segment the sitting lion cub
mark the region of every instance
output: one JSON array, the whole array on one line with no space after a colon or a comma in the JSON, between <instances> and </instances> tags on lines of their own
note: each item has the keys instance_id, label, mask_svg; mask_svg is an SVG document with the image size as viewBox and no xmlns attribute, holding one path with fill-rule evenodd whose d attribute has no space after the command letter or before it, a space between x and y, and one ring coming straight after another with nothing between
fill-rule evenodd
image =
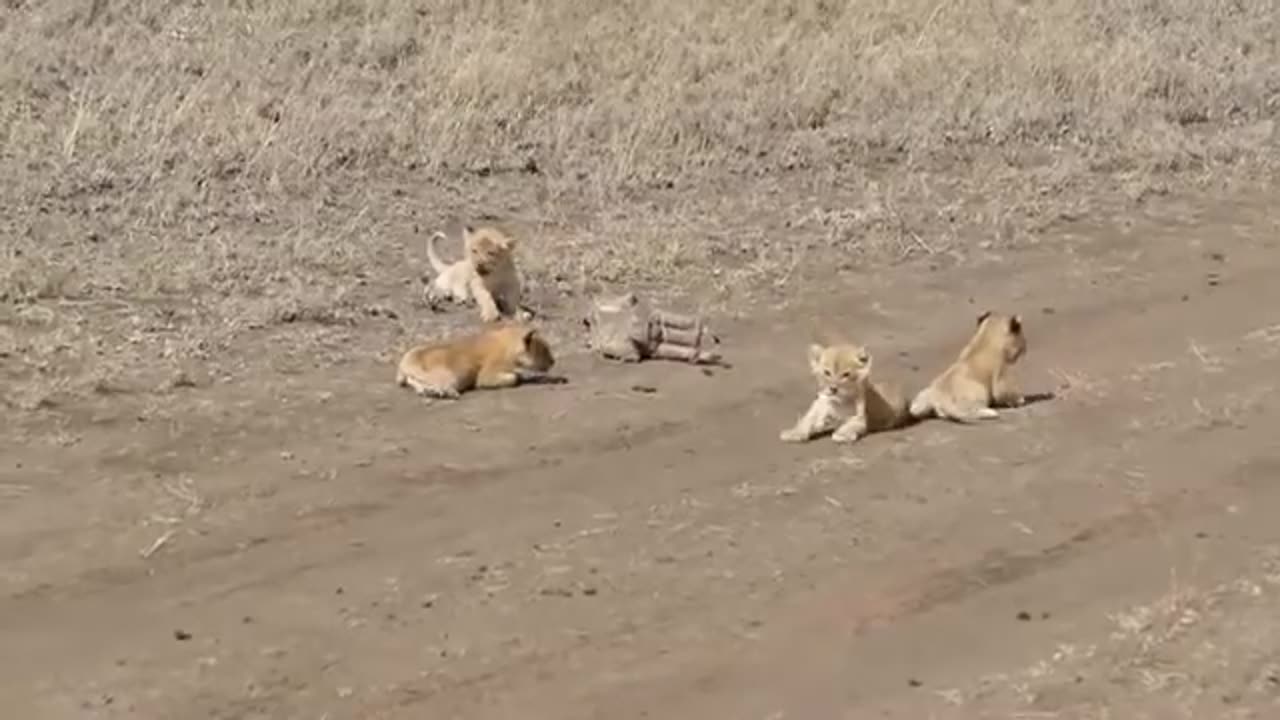
<instances>
[{"instance_id":1,"label":"sitting lion cub","mask_svg":"<svg viewBox=\"0 0 1280 720\"><path fill-rule=\"evenodd\" d=\"M420 395L433 398L456 399L464 392L477 388L498 388L513 387L522 383L565 383L567 379L547 374L555 363L551 349L535 328L517 323L502 323L457 339L417 346L405 353L398 364L396 379L397 385L411 387Z\"/></svg>"},{"instance_id":2,"label":"sitting lion cub","mask_svg":"<svg viewBox=\"0 0 1280 720\"><path fill-rule=\"evenodd\" d=\"M932 415L958 422L971 423L979 420L997 418L999 414L993 407L1017 407L1024 404L1025 397L1013 387L1007 372L1028 350L1020 316L998 314L987 311L979 315L975 332L954 363L915 396L910 405L910 414L915 418L924 418Z\"/></svg>"},{"instance_id":3,"label":"sitting lion cub","mask_svg":"<svg viewBox=\"0 0 1280 720\"><path fill-rule=\"evenodd\" d=\"M897 389L891 386L879 386L870 380L872 357L865 347L845 343L825 347L815 344L810 346L808 353L811 370L818 383L818 394L805 414L801 416L795 425L780 434L780 439L787 442L805 442L820 434L833 430L832 440L839 443L852 443L870 433L902 427L909 419L905 400Z\"/></svg>"},{"instance_id":4,"label":"sitting lion cub","mask_svg":"<svg viewBox=\"0 0 1280 720\"><path fill-rule=\"evenodd\" d=\"M523 319L533 316L521 306L521 284L514 260L515 240L497 229L490 227L475 228L468 225L463 228L465 257L457 261L447 264L438 253L435 242L446 237L443 232L436 232L427 241L428 258L437 275L426 290L425 299L433 308L441 299L464 303L474 300L479 308L482 322L491 322L503 317L519 317Z\"/></svg>"}]
</instances>

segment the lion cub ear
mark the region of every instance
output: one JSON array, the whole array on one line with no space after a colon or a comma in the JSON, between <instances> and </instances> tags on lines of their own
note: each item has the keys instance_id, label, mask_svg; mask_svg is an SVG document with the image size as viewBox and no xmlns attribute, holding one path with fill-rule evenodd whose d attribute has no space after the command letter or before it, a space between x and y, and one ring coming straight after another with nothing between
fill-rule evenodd
<instances>
[{"instance_id":1,"label":"lion cub ear","mask_svg":"<svg viewBox=\"0 0 1280 720\"><path fill-rule=\"evenodd\" d=\"M526 328L522 335L522 341L525 346L528 347L535 343L537 336L537 332L536 328Z\"/></svg>"},{"instance_id":2,"label":"lion cub ear","mask_svg":"<svg viewBox=\"0 0 1280 720\"><path fill-rule=\"evenodd\" d=\"M992 314L992 311L986 310L981 313L977 318L976 325L981 326L984 321Z\"/></svg>"},{"instance_id":3,"label":"lion cub ear","mask_svg":"<svg viewBox=\"0 0 1280 720\"><path fill-rule=\"evenodd\" d=\"M1013 334L1021 334L1022 330L1022 321L1019 315L1014 314L1010 319L1009 324L1009 331Z\"/></svg>"},{"instance_id":4,"label":"lion cub ear","mask_svg":"<svg viewBox=\"0 0 1280 720\"><path fill-rule=\"evenodd\" d=\"M863 348L858 350L855 356L858 363L866 367L870 366L872 362L872 356L868 349Z\"/></svg>"},{"instance_id":5,"label":"lion cub ear","mask_svg":"<svg viewBox=\"0 0 1280 720\"><path fill-rule=\"evenodd\" d=\"M826 349L821 345L814 343L809 345L807 357L812 368L817 368L820 363L822 355Z\"/></svg>"}]
</instances>

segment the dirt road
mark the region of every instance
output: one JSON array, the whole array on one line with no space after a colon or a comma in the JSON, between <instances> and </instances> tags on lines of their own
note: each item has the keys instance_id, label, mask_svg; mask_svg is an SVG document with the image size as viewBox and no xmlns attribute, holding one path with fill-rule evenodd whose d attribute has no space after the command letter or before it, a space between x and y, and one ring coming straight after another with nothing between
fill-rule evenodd
<instances>
[{"instance_id":1,"label":"dirt road","mask_svg":"<svg viewBox=\"0 0 1280 720\"><path fill-rule=\"evenodd\" d=\"M1280 364L1280 226L1262 203L1199 209L1183 218L1072 226L1035 249L981 258L963 268L931 271L927 259L872 276L851 271L829 292L721 329L732 369L710 372L674 365L609 366L577 354L562 360L571 384L469 396L463 403L425 406L390 383L389 367L374 362L274 378L260 386L192 388L179 416L114 409L109 398L63 421L64 444L7 442L0 510L0 694L11 718L645 718L1092 717L1119 707L1126 717L1268 717L1280 696L1274 626L1280 582L1270 551L1280 546L1277 370ZM1023 313L1032 346L1019 375L1028 390L1058 390L1059 396L973 428L932 421L843 449L825 441L790 447L776 437L810 399L803 349L822 316L873 346L878 372L916 387L953 357L982 309ZM1225 653L1213 676L1194 674L1207 645ZM1164 684L1127 681L1146 659ZM1152 654L1172 647L1181 671ZM1240 628L1230 618L1272 618Z\"/></svg>"}]
</instances>

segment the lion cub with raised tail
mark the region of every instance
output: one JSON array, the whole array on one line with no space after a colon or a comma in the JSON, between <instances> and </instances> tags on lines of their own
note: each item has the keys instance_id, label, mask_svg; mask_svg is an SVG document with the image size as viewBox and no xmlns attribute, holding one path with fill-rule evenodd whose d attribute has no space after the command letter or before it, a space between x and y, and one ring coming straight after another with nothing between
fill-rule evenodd
<instances>
[{"instance_id":1,"label":"lion cub with raised tail","mask_svg":"<svg viewBox=\"0 0 1280 720\"><path fill-rule=\"evenodd\" d=\"M1009 370L1028 350L1020 316L999 314L987 311L979 315L975 332L954 363L913 398L909 412L916 419L935 416L963 423L996 418L1000 415L994 407L1017 407L1025 404L1025 397L1010 383Z\"/></svg>"},{"instance_id":2,"label":"lion cub with raised tail","mask_svg":"<svg viewBox=\"0 0 1280 720\"><path fill-rule=\"evenodd\" d=\"M556 362L549 345L534 328L518 323L503 323L456 339L417 346L406 352L399 362L396 375L396 384L413 388L420 395L431 398L456 399L464 392L478 388L490 389L512 387L524 383L565 383L567 379L548 374Z\"/></svg>"},{"instance_id":3,"label":"lion cub with raised tail","mask_svg":"<svg viewBox=\"0 0 1280 720\"><path fill-rule=\"evenodd\" d=\"M781 432L780 439L787 442L804 442L833 429L832 440L838 443L852 443L870 433L902 427L909 419L905 399L896 387L874 383L870 379L872 356L864 346L848 343L826 346L812 344L808 352L809 365L818 385L818 394L808 409L792 427Z\"/></svg>"},{"instance_id":4,"label":"lion cub with raised tail","mask_svg":"<svg viewBox=\"0 0 1280 720\"><path fill-rule=\"evenodd\" d=\"M430 263L437 274L425 291L425 301L434 308L442 299L465 304L473 300L478 306L482 322L491 322L503 317L515 317L523 320L532 317L532 313L521 305L521 283L514 259L516 244L515 239L495 228L489 227L476 228L469 225L463 227L464 258L451 263L445 262L439 254L436 245L437 241L446 237L443 232L436 232L427 241L427 252Z\"/></svg>"}]
</instances>

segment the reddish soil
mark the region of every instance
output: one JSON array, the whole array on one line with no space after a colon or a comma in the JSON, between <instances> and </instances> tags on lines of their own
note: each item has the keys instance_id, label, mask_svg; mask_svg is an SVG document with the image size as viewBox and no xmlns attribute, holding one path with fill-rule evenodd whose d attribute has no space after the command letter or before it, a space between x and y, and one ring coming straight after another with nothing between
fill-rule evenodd
<instances>
[{"instance_id":1,"label":"reddish soil","mask_svg":"<svg viewBox=\"0 0 1280 720\"><path fill-rule=\"evenodd\" d=\"M562 366L571 383L478 394L428 406L391 383L391 367L371 360L262 379L262 383L188 388L189 413L162 419L116 408L108 394L59 421L65 446L5 440L0 493L0 693L9 718L749 718L1104 717L1110 707L1128 717L1274 717L1280 690L1261 679L1278 658L1275 645L1249 649L1250 633L1205 610L1198 619L1235 660L1195 693L1171 694L1116 680L1135 664L1108 651L1121 613L1196 589L1262 577L1261 557L1280 543L1278 356L1280 352L1280 227L1265 203L1194 210L1177 221L1138 216L1116 224L1074 225L1033 247L931 272L927 258L870 276L850 269L828 293L719 328L732 368L712 371L672 364L613 365L565 350ZM824 440L793 447L776 439L811 398L803 351L820 316L854 333L877 352L877 373L918 386L953 357L982 309L1021 312L1032 344L1018 376L1030 391L1058 390L1059 396L970 428L933 420L842 448ZM1092 664L1062 676L1067 645L1101 647ZM1273 588L1259 580L1260 599L1278 624Z\"/></svg>"}]
</instances>

